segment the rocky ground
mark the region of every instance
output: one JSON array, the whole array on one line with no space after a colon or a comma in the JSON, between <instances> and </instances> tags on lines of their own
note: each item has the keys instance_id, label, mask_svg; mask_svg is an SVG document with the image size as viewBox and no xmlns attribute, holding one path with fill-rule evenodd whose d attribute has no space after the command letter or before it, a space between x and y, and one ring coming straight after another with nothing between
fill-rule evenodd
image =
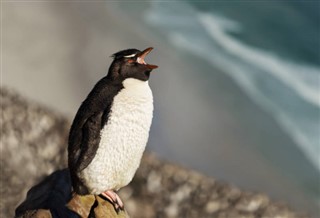
<instances>
[{"instance_id":1,"label":"rocky ground","mask_svg":"<svg viewBox=\"0 0 320 218\"><path fill-rule=\"evenodd\" d=\"M264 194L241 190L233 186L202 175L191 170L160 160L154 155L146 152L144 156L140 167L132 183L120 191L120 195L124 201L126 209L131 217L222 217L238 218L245 217L282 218L309 217L306 213L295 211L284 203L274 201ZM1 87L1 156L0 161L1 165L0 190L0 217L13 217L15 209L25 198L28 190L52 172L66 167L66 156L67 136L71 121L47 108L25 99L16 93Z\"/></svg>"}]
</instances>

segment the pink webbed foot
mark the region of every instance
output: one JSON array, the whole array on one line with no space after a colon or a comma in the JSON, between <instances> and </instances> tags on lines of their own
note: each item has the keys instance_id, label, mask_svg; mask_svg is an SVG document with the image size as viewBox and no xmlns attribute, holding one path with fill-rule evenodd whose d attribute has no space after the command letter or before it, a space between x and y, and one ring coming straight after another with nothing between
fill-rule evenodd
<instances>
[{"instance_id":1,"label":"pink webbed foot","mask_svg":"<svg viewBox=\"0 0 320 218\"><path fill-rule=\"evenodd\" d=\"M117 211L120 208L122 210L124 209L124 205L122 201L118 195L114 191L110 190L106 191L100 194L105 197L112 203L113 203L114 206Z\"/></svg>"}]
</instances>

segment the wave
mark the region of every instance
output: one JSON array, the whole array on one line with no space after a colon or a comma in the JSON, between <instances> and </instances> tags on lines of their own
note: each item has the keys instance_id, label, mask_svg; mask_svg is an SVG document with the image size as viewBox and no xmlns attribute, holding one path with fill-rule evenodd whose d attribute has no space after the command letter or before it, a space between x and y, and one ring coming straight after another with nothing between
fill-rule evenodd
<instances>
[{"instance_id":1,"label":"wave","mask_svg":"<svg viewBox=\"0 0 320 218\"><path fill-rule=\"evenodd\" d=\"M273 54L267 52L244 44L227 34L228 29L218 21L220 19L211 14L200 13L198 18L203 27L210 35L218 43L228 52L248 62L266 72L271 74L276 77L284 83L289 86L306 100L315 105L320 106L320 100L319 96L320 90L320 83L319 85L320 77L320 68L308 66L299 65L282 60Z\"/></svg>"},{"instance_id":2,"label":"wave","mask_svg":"<svg viewBox=\"0 0 320 218\"><path fill-rule=\"evenodd\" d=\"M244 28L238 23L229 19L209 13L200 13L189 5L175 2L168 7L160 2L154 2L153 7L146 15L145 21L165 31L171 44L182 50L187 51L206 60L214 66L218 66L226 72L247 94L252 100L256 102L273 116L281 127L288 133L318 170L320 171L319 152L319 137L318 130L320 121L319 117L320 97L319 99L320 87L320 68L316 66L306 65L299 63L294 63L279 57L273 53L245 44L229 34L231 32L236 32L240 31Z\"/></svg>"},{"instance_id":3,"label":"wave","mask_svg":"<svg viewBox=\"0 0 320 218\"><path fill-rule=\"evenodd\" d=\"M295 92L304 100L314 105L318 108L320 105L319 89L320 73L320 69L313 66L307 66L300 64L295 64L280 58L272 54L257 48L252 47L243 43L228 35L226 29L221 24L221 22L216 22L215 16L211 14L202 14L198 14L198 19L205 29L210 35L224 50L251 65L257 68L256 72L261 73L268 73ZM298 119L289 113L289 108L280 107L274 95L272 99L258 87L254 82L254 78L248 73L243 72L241 76L245 76L251 83L247 81L244 83L242 78L237 77L236 80L252 99L256 101L274 115L279 124L286 130L318 169L320 172L319 149L319 137L317 132L319 121L318 113L302 115L308 119L308 116L315 116L314 120L309 120L306 124L299 122L302 118ZM232 74L238 73L239 69L231 70ZM245 69L249 71L250 69Z\"/></svg>"}]
</instances>

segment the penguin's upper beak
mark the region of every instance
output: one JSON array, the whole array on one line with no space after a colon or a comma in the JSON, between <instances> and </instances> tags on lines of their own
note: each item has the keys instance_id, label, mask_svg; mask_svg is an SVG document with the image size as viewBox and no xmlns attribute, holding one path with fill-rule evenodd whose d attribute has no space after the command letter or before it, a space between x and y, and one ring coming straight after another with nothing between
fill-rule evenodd
<instances>
[{"instance_id":1,"label":"penguin's upper beak","mask_svg":"<svg viewBox=\"0 0 320 218\"><path fill-rule=\"evenodd\" d=\"M153 48L154 47L150 47L146 49L137 55L137 61L138 63L146 65L150 70L158 68L158 66L156 65L147 64L144 59L145 59L146 56L150 53Z\"/></svg>"}]
</instances>

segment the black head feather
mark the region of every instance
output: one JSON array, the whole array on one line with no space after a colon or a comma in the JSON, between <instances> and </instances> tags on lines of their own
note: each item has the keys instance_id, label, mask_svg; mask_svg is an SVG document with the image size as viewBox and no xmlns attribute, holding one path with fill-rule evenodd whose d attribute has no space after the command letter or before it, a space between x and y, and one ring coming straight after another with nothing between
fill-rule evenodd
<instances>
[{"instance_id":1,"label":"black head feather","mask_svg":"<svg viewBox=\"0 0 320 218\"><path fill-rule=\"evenodd\" d=\"M134 78L139 80L146 81L149 79L150 73L153 69L157 68L157 66L148 64L144 60L146 56L154 48L150 47L142 51L133 48L120 51L112 55L114 59L109 69L107 77L119 82L121 82L127 78Z\"/></svg>"},{"instance_id":2,"label":"black head feather","mask_svg":"<svg viewBox=\"0 0 320 218\"><path fill-rule=\"evenodd\" d=\"M116 53L111 56L112 57L115 59L124 58L122 57L128 56L135 55L141 52L140 50L132 48L133 49L128 49L120 51Z\"/></svg>"}]
</instances>

